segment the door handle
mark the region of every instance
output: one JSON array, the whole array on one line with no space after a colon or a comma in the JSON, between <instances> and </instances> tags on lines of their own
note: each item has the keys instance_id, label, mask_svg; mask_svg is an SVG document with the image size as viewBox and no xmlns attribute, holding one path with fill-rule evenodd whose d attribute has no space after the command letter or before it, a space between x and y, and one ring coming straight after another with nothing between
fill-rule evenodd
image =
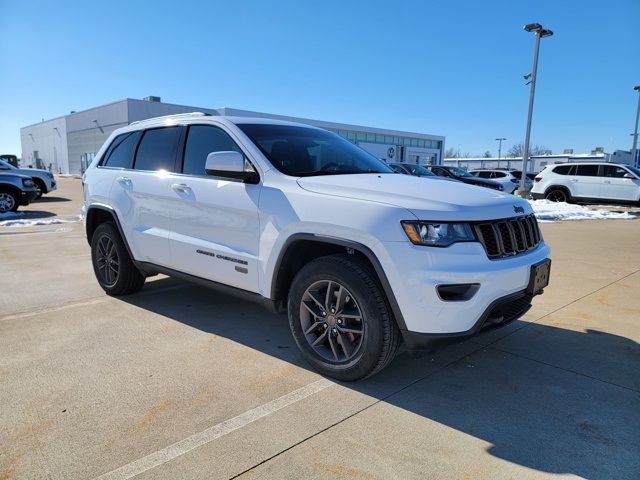
<instances>
[{"instance_id":1,"label":"door handle","mask_svg":"<svg viewBox=\"0 0 640 480\"><path fill-rule=\"evenodd\" d=\"M131 179L128 177L120 176L122 177L117 177L117 182L124 186L125 185L130 185L131 183Z\"/></svg>"},{"instance_id":2,"label":"door handle","mask_svg":"<svg viewBox=\"0 0 640 480\"><path fill-rule=\"evenodd\" d=\"M609 184L612 182L609 180L604 180L603 183Z\"/></svg>"},{"instance_id":3,"label":"door handle","mask_svg":"<svg viewBox=\"0 0 640 480\"><path fill-rule=\"evenodd\" d=\"M191 190L191 189L187 184L181 183L175 183L171 185L171 187L174 191L181 192L186 192Z\"/></svg>"},{"instance_id":4,"label":"door handle","mask_svg":"<svg viewBox=\"0 0 640 480\"><path fill-rule=\"evenodd\" d=\"M573 182L577 182L579 180L577 179L572 179L569 181Z\"/></svg>"}]
</instances>

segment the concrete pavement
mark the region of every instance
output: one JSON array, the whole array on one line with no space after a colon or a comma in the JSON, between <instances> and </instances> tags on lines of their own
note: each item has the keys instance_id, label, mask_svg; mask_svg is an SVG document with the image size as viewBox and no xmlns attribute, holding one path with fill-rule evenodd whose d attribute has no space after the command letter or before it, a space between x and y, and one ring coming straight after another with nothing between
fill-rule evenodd
<instances>
[{"instance_id":1,"label":"concrete pavement","mask_svg":"<svg viewBox=\"0 0 640 480\"><path fill-rule=\"evenodd\" d=\"M509 326L443 349L431 356L415 360L402 352L385 372L356 384L321 383L322 378L303 363L289 334L285 317L269 314L257 306L162 276L152 278L140 293L119 300L105 296L94 281L81 223L29 228L0 228L0 420L0 478L133 478L300 478L550 478L564 474L593 479L640 478L640 222L611 220L542 224L543 233L553 249L552 284L525 317ZM28 209L66 215L78 213L80 181L60 178L59 200L32 204Z\"/></svg>"}]
</instances>

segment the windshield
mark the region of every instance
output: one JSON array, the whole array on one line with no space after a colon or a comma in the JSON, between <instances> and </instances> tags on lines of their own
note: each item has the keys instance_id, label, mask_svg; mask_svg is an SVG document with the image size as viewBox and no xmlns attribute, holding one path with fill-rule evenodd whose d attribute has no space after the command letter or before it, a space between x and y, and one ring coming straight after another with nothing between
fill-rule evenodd
<instances>
[{"instance_id":1,"label":"windshield","mask_svg":"<svg viewBox=\"0 0 640 480\"><path fill-rule=\"evenodd\" d=\"M394 173L392 169L383 162L362 149L336 134L323 130L298 126L271 124L238 124L238 126L264 154L277 170L285 174L298 177L322 175L354 174L359 173Z\"/></svg>"},{"instance_id":2,"label":"windshield","mask_svg":"<svg viewBox=\"0 0 640 480\"><path fill-rule=\"evenodd\" d=\"M421 176L436 176L435 174L426 168L420 165L412 165L408 164L404 166L409 170L412 175Z\"/></svg>"},{"instance_id":3,"label":"windshield","mask_svg":"<svg viewBox=\"0 0 640 480\"><path fill-rule=\"evenodd\" d=\"M638 176L640 177L640 169L635 167L629 166L626 167L629 169Z\"/></svg>"},{"instance_id":4,"label":"windshield","mask_svg":"<svg viewBox=\"0 0 640 480\"><path fill-rule=\"evenodd\" d=\"M459 177L471 177L472 175L467 172L467 171L457 167L449 167L448 169L454 176Z\"/></svg>"},{"instance_id":5,"label":"windshield","mask_svg":"<svg viewBox=\"0 0 640 480\"><path fill-rule=\"evenodd\" d=\"M0 160L0 168L5 169L18 169L9 163L3 160Z\"/></svg>"}]
</instances>

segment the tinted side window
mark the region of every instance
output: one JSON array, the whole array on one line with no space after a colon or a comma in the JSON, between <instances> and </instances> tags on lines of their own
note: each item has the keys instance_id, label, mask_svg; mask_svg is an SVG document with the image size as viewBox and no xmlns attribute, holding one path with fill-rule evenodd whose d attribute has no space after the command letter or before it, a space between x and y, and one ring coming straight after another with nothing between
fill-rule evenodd
<instances>
[{"instance_id":1,"label":"tinted side window","mask_svg":"<svg viewBox=\"0 0 640 480\"><path fill-rule=\"evenodd\" d=\"M577 171L576 175L581 176L598 176L598 166L599 165L596 164L592 165L578 165L577 167Z\"/></svg>"},{"instance_id":2,"label":"tinted side window","mask_svg":"<svg viewBox=\"0 0 640 480\"><path fill-rule=\"evenodd\" d=\"M475 172L474 174L479 177L482 178L487 178L485 179L491 178L491 172L486 171L483 171L479 172Z\"/></svg>"},{"instance_id":3,"label":"tinted side window","mask_svg":"<svg viewBox=\"0 0 640 480\"><path fill-rule=\"evenodd\" d=\"M493 172L492 178L502 178L506 177L506 173L502 172Z\"/></svg>"},{"instance_id":4,"label":"tinted side window","mask_svg":"<svg viewBox=\"0 0 640 480\"><path fill-rule=\"evenodd\" d=\"M140 136L140 132L136 131L123 134L116 137L111 144L105 157L105 161L101 164L104 166L120 168L131 168L133 156L137 142Z\"/></svg>"},{"instance_id":5,"label":"tinted side window","mask_svg":"<svg viewBox=\"0 0 640 480\"><path fill-rule=\"evenodd\" d=\"M600 176L609 177L619 178L623 178L629 172L625 169L621 167L617 166L609 165L601 165L600 170Z\"/></svg>"},{"instance_id":6,"label":"tinted side window","mask_svg":"<svg viewBox=\"0 0 640 480\"><path fill-rule=\"evenodd\" d=\"M134 168L138 170L156 171L162 169L169 171L174 171L175 160L176 152L181 131L181 127L169 127L163 128L152 129L145 131L137 151Z\"/></svg>"},{"instance_id":7,"label":"tinted side window","mask_svg":"<svg viewBox=\"0 0 640 480\"><path fill-rule=\"evenodd\" d=\"M242 153L240 149L227 133L219 128L211 126L194 125L189 127L185 149L182 173L194 175L205 175L205 167L206 159L209 153L223 151L236 151Z\"/></svg>"},{"instance_id":8,"label":"tinted side window","mask_svg":"<svg viewBox=\"0 0 640 480\"><path fill-rule=\"evenodd\" d=\"M557 174L564 175L568 175L570 170L572 166L570 165L562 165L554 167L553 172Z\"/></svg>"}]
</instances>

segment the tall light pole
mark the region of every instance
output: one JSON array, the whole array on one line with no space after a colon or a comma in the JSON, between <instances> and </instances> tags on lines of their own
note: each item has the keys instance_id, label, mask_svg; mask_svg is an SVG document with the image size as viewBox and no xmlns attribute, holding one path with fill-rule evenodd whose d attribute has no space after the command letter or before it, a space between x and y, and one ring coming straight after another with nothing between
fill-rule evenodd
<instances>
[{"instance_id":1,"label":"tall light pole","mask_svg":"<svg viewBox=\"0 0 640 480\"><path fill-rule=\"evenodd\" d=\"M501 149L502 141L507 140L506 138L497 138L494 140L499 141L498 162L498 168L500 167L501 153Z\"/></svg>"},{"instance_id":2,"label":"tall light pole","mask_svg":"<svg viewBox=\"0 0 640 480\"><path fill-rule=\"evenodd\" d=\"M524 197L528 195L526 188L526 182L527 164L529 157L529 151L530 135L536 83L537 70L540 42L541 38L552 36L553 34L552 30L545 29L538 23L524 25L524 30L528 32L534 32L536 37L534 50L533 65L530 80L530 94L526 132L523 153L522 175L520 181L520 185L516 193Z\"/></svg>"},{"instance_id":3,"label":"tall light pole","mask_svg":"<svg viewBox=\"0 0 640 480\"><path fill-rule=\"evenodd\" d=\"M640 84L634 87L634 91L638 91L639 95L638 96L638 104L636 116L635 127L633 136L632 159L633 164L637 167L640 163L637 159L637 149L638 131L638 127L640 116Z\"/></svg>"}]
</instances>

